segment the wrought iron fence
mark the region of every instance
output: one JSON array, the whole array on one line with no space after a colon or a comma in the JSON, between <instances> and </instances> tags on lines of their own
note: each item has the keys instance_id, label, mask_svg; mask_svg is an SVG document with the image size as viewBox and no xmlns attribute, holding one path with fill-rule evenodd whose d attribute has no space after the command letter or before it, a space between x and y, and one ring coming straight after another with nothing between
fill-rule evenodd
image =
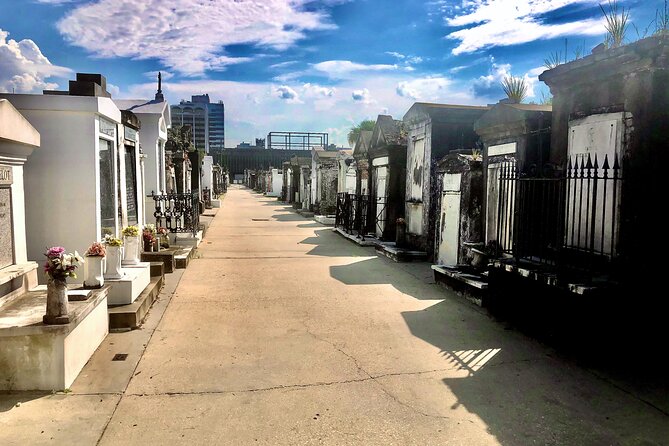
<instances>
[{"instance_id":1,"label":"wrought iron fence","mask_svg":"<svg viewBox=\"0 0 669 446\"><path fill-rule=\"evenodd\" d=\"M211 209L212 207L212 200L211 191L210 189L205 187L204 189L203 187L203 191L202 195L205 206L205 208Z\"/></svg>"},{"instance_id":2,"label":"wrought iron fence","mask_svg":"<svg viewBox=\"0 0 669 446\"><path fill-rule=\"evenodd\" d=\"M340 228L350 234L356 234L364 239L365 235L369 232L368 222L369 200L369 196L360 194L338 193L337 198L335 218L335 226Z\"/></svg>"},{"instance_id":3,"label":"wrought iron fence","mask_svg":"<svg viewBox=\"0 0 669 446\"><path fill-rule=\"evenodd\" d=\"M379 234L383 234L385 227L387 219L387 197L376 197L374 201L374 223L375 231Z\"/></svg>"},{"instance_id":4,"label":"wrought iron fence","mask_svg":"<svg viewBox=\"0 0 669 446\"><path fill-rule=\"evenodd\" d=\"M199 229L199 198L197 192L188 192L186 193L170 193L158 195L152 193L155 206L154 216L156 219L156 226L166 228L172 233L191 233L195 235Z\"/></svg>"},{"instance_id":5,"label":"wrought iron fence","mask_svg":"<svg viewBox=\"0 0 669 446\"><path fill-rule=\"evenodd\" d=\"M515 160L502 163L498 172L496 245L499 253L511 255L517 260L524 260L556 266L563 270L597 271L604 267L618 255L618 237L620 194L623 178L617 155L611 163L607 154L601 164L597 155L583 154L571 157L565 171L541 177L527 177L520 174Z\"/></svg>"}]
</instances>

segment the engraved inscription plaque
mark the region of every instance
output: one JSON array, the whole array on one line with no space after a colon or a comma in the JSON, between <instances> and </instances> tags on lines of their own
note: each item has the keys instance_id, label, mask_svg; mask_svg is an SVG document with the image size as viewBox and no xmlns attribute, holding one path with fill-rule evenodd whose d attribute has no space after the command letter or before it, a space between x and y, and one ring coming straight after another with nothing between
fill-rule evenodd
<instances>
[{"instance_id":1,"label":"engraved inscription plaque","mask_svg":"<svg viewBox=\"0 0 669 446\"><path fill-rule=\"evenodd\" d=\"M0 267L1 269L14 263L13 228L12 222L11 189L6 187L0 187Z\"/></svg>"}]
</instances>

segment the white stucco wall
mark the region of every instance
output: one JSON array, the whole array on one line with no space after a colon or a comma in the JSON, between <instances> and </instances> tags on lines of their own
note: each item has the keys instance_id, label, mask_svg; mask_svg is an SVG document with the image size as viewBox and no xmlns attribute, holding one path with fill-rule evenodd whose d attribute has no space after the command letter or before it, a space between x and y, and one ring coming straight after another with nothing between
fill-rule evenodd
<instances>
[{"instance_id":1,"label":"white stucco wall","mask_svg":"<svg viewBox=\"0 0 669 446\"><path fill-rule=\"evenodd\" d=\"M214 180L213 179L213 166L214 164L212 156L204 156L202 163L202 188L207 188L211 190L213 189Z\"/></svg>"},{"instance_id":2,"label":"white stucco wall","mask_svg":"<svg viewBox=\"0 0 669 446\"><path fill-rule=\"evenodd\" d=\"M0 95L10 100L41 135L42 147L29 158L24 167L26 238L28 260L42 262L44 249L60 244L70 251L78 250L82 254L92 242L100 239L101 226L99 208L98 144L99 136L98 117L102 115L109 120L120 123L120 112L109 98L32 95ZM118 134L113 148L118 152Z\"/></svg>"},{"instance_id":3,"label":"white stucco wall","mask_svg":"<svg viewBox=\"0 0 669 446\"><path fill-rule=\"evenodd\" d=\"M271 172L271 192L272 196L277 196L277 197L281 196L283 184L283 173L279 173L281 170L274 168Z\"/></svg>"}]
</instances>

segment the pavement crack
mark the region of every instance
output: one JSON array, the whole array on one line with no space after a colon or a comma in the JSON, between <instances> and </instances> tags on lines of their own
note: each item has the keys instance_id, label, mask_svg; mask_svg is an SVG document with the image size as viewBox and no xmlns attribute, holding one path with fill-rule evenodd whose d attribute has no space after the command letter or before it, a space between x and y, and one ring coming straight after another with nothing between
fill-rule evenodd
<instances>
[{"instance_id":1,"label":"pavement crack","mask_svg":"<svg viewBox=\"0 0 669 446\"><path fill-rule=\"evenodd\" d=\"M372 381L391 399L396 403L412 411L417 414L425 417L443 419L451 419L451 417L440 415L430 414L419 409L401 400L398 396L394 394L381 383L377 379L390 376L403 376L414 375L434 372L438 370L431 371L402 373L392 373L380 375L373 375L361 366L357 358L348 353L338 346L335 343L313 333L308 326L306 321L301 321L306 331L309 335L322 342L329 344L336 350L351 360L352 360L358 370L368 377L360 381Z\"/></svg>"}]
</instances>

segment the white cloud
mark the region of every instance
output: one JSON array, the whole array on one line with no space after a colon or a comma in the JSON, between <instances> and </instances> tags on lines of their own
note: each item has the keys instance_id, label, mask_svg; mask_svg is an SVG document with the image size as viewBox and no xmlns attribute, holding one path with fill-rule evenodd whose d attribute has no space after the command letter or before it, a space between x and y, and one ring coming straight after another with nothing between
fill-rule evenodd
<instances>
[{"instance_id":1,"label":"white cloud","mask_svg":"<svg viewBox=\"0 0 669 446\"><path fill-rule=\"evenodd\" d=\"M281 68L292 65L293 65L299 62L292 60L294 61L287 61L274 64L270 65L269 68Z\"/></svg>"},{"instance_id":2,"label":"white cloud","mask_svg":"<svg viewBox=\"0 0 669 446\"><path fill-rule=\"evenodd\" d=\"M494 100L502 99L505 96L501 85L504 78L512 75L510 64L497 64L491 57L491 68L488 75L482 76L472 82L471 86L473 94L478 97ZM527 86L527 98L535 97L535 88L538 82L538 75L546 69L537 67L520 76L524 79Z\"/></svg>"},{"instance_id":3,"label":"white cloud","mask_svg":"<svg viewBox=\"0 0 669 446\"><path fill-rule=\"evenodd\" d=\"M323 73L332 78L336 78L338 79L350 77L354 73L374 71L395 71L400 69L399 65L379 64L365 64L357 63L347 60L330 60L311 65L312 68L317 71Z\"/></svg>"},{"instance_id":4,"label":"white cloud","mask_svg":"<svg viewBox=\"0 0 669 446\"><path fill-rule=\"evenodd\" d=\"M391 51L384 53L394 57L401 61L405 62L409 64L415 64L423 62L423 58L419 56L405 55L404 54L392 51Z\"/></svg>"},{"instance_id":5,"label":"white cloud","mask_svg":"<svg viewBox=\"0 0 669 446\"><path fill-rule=\"evenodd\" d=\"M277 97L283 100L287 103L293 104L302 103L297 92L292 88L286 85L282 85L274 89L276 96Z\"/></svg>"},{"instance_id":6,"label":"white cloud","mask_svg":"<svg viewBox=\"0 0 669 446\"><path fill-rule=\"evenodd\" d=\"M437 76L433 77L418 78L407 81L401 82L396 86L396 91L399 96L409 98L414 100L433 101L438 101L439 99L444 97L452 83L450 79L444 77Z\"/></svg>"},{"instance_id":7,"label":"white cloud","mask_svg":"<svg viewBox=\"0 0 669 446\"><path fill-rule=\"evenodd\" d=\"M321 86L315 84L307 83L302 86L302 88L304 93L306 97L311 97L315 98L324 97L331 97L335 94L335 89Z\"/></svg>"},{"instance_id":8,"label":"white cloud","mask_svg":"<svg viewBox=\"0 0 669 446\"><path fill-rule=\"evenodd\" d=\"M592 19L556 24L546 24L541 21L542 15L570 5L583 3L597 5L600 0L468 0L464 2L465 9L458 10L452 9L456 13L446 18L447 25L457 27L466 27L446 35L450 39L461 41L452 51L455 55L472 52L493 46L506 46L524 43L542 39L548 39L568 35L598 35L603 33L602 19Z\"/></svg>"},{"instance_id":9,"label":"white cloud","mask_svg":"<svg viewBox=\"0 0 669 446\"><path fill-rule=\"evenodd\" d=\"M12 39L8 39L9 33L0 29L0 91L22 93L35 93L45 89L57 89L58 84L46 81L50 76L66 76L72 71L67 68L53 65L42 53L38 46L31 39L25 39L18 42Z\"/></svg>"},{"instance_id":10,"label":"white cloud","mask_svg":"<svg viewBox=\"0 0 669 446\"><path fill-rule=\"evenodd\" d=\"M247 57L231 57L223 54L226 46L237 44L252 44L282 50L289 48L311 31L336 28L323 11L312 7L304 8L311 0L256 0L234 1L168 0L100 0L95 2L77 6L57 23L58 29L68 41L89 51L96 56L105 58L122 57L138 59L157 59L168 68L186 75L202 75L205 71L223 69L228 65L249 61Z\"/></svg>"},{"instance_id":11,"label":"white cloud","mask_svg":"<svg viewBox=\"0 0 669 446\"><path fill-rule=\"evenodd\" d=\"M108 83L106 84L107 90L110 94L111 94L112 98L116 98L120 97L121 93L120 88L114 84Z\"/></svg>"},{"instance_id":12,"label":"white cloud","mask_svg":"<svg viewBox=\"0 0 669 446\"><path fill-rule=\"evenodd\" d=\"M372 101L370 93L368 89L366 88L362 88L364 89L354 90L352 93L352 99L357 102L361 102L365 104L370 104Z\"/></svg>"},{"instance_id":13,"label":"white cloud","mask_svg":"<svg viewBox=\"0 0 669 446\"><path fill-rule=\"evenodd\" d=\"M145 77L157 81L157 78L159 71L149 71L143 73ZM163 81L167 80L173 77L175 75L174 74L168 71L162 70L160 72Z\"/></svg>"}]
</instances>

